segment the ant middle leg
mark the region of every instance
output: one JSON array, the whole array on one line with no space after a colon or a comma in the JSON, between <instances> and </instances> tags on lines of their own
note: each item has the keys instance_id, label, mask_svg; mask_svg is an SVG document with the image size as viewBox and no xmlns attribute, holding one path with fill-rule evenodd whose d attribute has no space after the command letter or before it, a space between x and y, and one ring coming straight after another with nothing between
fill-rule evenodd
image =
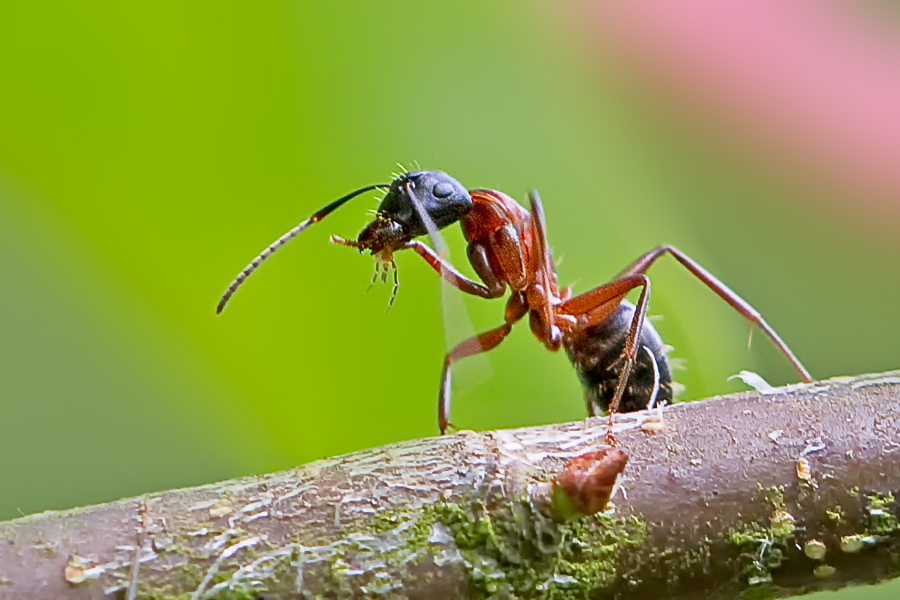
<instances>
[{"instance_id":1,"label":"ant middle leg","mask_svg":"<svg viewBox=\"0 0 900 600\"><path fill-rule=\"evenodd\" d=\"M501 326L483 333L464 341L451 350L445 357L442 370L438 401L438 421L440 432L444 436L449 425L449 417L452 381L451 368L454 362L462 358L491 350L500 344L510 332L513 327L509 322Z\"/></svg>"},{"instance_id":2,"label":"ant middle leg","mask_svg":"<svg viewBox=\"0 0 900 600\"><path fill-rule=\"evenodd\" d=\"M645 273L654 262L662 255L669 254L673 257L709 288L750 322L751 328L754 323L760 328L799 374L804 382L810 383L814 380L806 369L786 344L775 331L752 306L717 278L681 251L671 245L660 245L647 252L619 274L618 278L626 277Z\"/></svg>"},{"instance_id":3,"label":"ant middle leg","mask_svg":"<svg viewBox=\"0 0 900 600\"><path fill-rule=\"evenodd\" d=\"M449 425L449 417L452 386L452 374L451 367L457 360L491 350L497 346L508 336L514 323L522 318L528 311L528 305L523 293L514 293L508 301L505 312L505 323L499 327L477 335L462 342L452 349L445 357L442 370L438 401L438 422L441 435L445 434Z\"/></svg>"}]
</instances>

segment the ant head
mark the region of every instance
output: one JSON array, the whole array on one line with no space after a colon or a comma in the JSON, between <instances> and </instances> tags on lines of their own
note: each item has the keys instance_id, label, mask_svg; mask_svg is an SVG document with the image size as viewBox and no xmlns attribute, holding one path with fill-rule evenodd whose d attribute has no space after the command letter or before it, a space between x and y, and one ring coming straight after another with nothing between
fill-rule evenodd
<instances>
[{"instance_id":1,"label":"ant head","mask_svg":"<svg viewBox=\"0 0 900 600\"><path fill-rule=\"evenodd\" d=\"M472 208L472 200L468 191L457 181L442 171L414 171L402 175L393 181L377 212L376 219L358 234L357 245L361 250L368 249L374 254L386 248L393 249L415 238L444 228L460 220Z\"/></svg>"},{"instance_id":2,"label":"ant head","mask_svg":"<svg viewBox=\"0 0 900 600\"><path fill-rule=\"evenodd\" d=\"M224 292L217 306L217 314L221 313L230 299L244 281L270 256L279 248L313 224L320 221L352 199L364 193L377 189L387 189L388 193L383 200L373 221L360 233L356 243L333 237L334 241L376 254L381 254L382 259L390 259L390 253L415 237L431 233L433 239L438 239L436 231L461 219L473 205L471 197L462 185L445 173L438 171L416 171L401 175L390 184L373 184L351 192L327 205L293 228L267 247L242 270Z\"/></svg>"}]
</instances>

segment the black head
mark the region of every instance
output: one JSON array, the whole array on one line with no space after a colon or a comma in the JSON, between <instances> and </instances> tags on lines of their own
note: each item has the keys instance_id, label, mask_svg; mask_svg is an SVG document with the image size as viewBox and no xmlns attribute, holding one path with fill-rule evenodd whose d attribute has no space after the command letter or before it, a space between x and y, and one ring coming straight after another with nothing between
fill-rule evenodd
<instances>
[{"instance_id":1,"label":"black head","mask_svg":"<svg viewBox=\"0 0 900 600\"><path fill-rule=\"evenodd\" d=\"M412 239L446 227L460 220L473 206L470 193L457 181L442 171L414 171L402 175L393 181L377 212L376 217L358 236L357 242L358 248L369 250L374 254L386 248L394 248Z\"/></svg>"}]
</instances>

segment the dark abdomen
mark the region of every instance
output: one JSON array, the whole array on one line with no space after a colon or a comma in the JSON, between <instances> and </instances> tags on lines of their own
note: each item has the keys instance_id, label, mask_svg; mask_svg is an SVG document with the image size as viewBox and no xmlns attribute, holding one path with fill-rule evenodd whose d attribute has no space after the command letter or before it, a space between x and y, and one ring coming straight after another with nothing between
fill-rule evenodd
<instances>
[{"instance_id":1,"label":"dark abdomen","mask_svg":"<svg viewBox=\"0 0 900 600\"><path fill-rule=\"evenodd\" d=\"M585 389L586 399L594 402L600 409L607 410L613 398L624 362L623 353L626 338L635 310L634 305L624 300L617 310L603 322L587 329L566 344L566 351ZM654 359L658 375L657 404L672 401L672 375L666 355L667 348L649 321L645 318L637 355L618 412L629 412L644 409L650 400L657 381L654 371ZM653 354L652 359L645 348Z\"/></svg>"}]
</instances>

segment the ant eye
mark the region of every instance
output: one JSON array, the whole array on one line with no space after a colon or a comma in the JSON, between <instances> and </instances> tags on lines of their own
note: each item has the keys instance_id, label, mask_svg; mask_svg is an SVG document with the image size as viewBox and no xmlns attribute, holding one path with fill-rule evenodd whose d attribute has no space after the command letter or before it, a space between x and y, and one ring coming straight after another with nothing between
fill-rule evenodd
<instances>
[{"instance_id":1,"label":"ant eye","mask_svg":"<svg viewBox=\"0 0 900 600\"><path fill-rule=\"evenodd\" d=\"M454 191L453 185L447 182L438 182L433 188L432 192L435 197L440 198L445 198L450 196Z\"/></svg>"}]
</instances>

